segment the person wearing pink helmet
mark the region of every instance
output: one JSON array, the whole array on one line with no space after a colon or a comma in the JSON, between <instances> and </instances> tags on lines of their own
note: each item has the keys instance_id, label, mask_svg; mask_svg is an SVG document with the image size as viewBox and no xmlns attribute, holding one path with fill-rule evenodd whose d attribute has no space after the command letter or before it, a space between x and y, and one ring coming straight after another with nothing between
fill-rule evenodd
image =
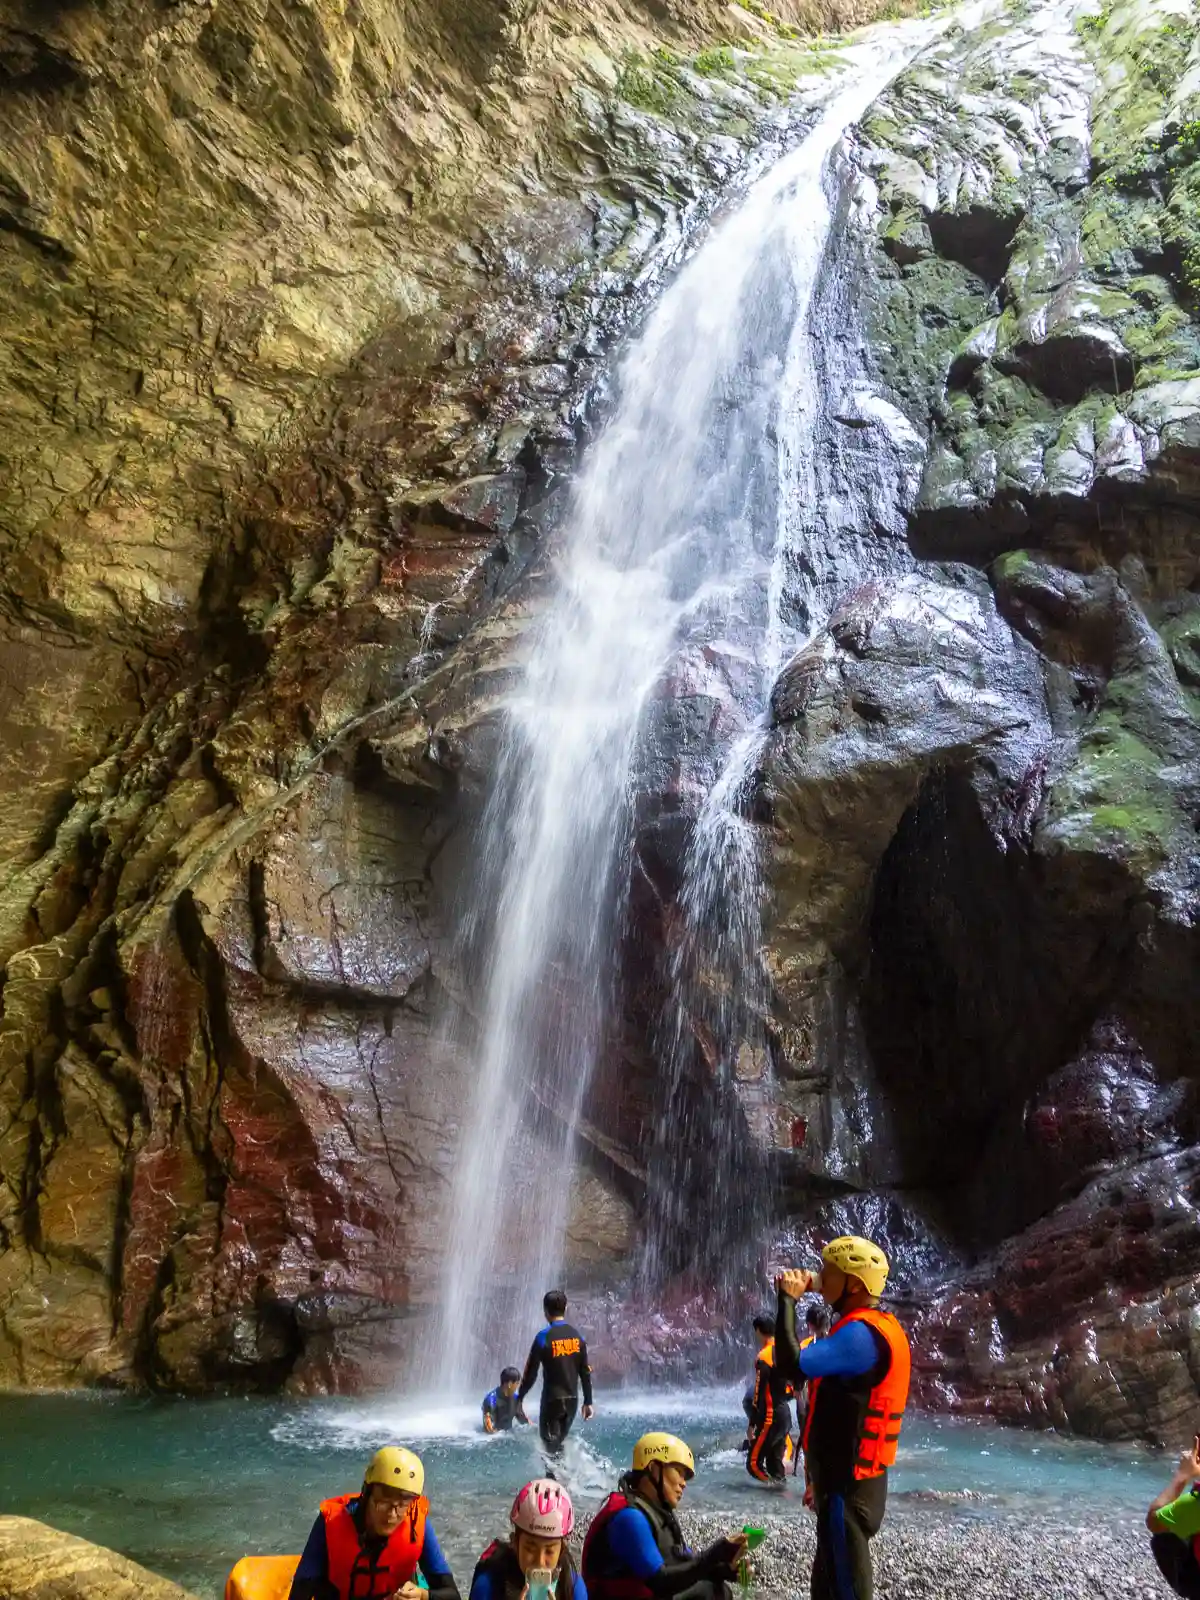
<instances>
[{"instance_id":1,"label":"person wearing pink helmet","mask_svg":"<svg viewBox=\"0 0 1200 1600\"><path fill-rule=\"evenodd\" d=\"M482 1553L472 1578L469 1600L538 1600L547 1590L552 1600L587 1600L587 1590L571 1559L568 1543L574 1524L573 1506L567 1491L553 1478L539 1478L525 1485L516 1496L510 1512L511 1534L507 1540L496 1540ZM547 1572L551 1574L548 1586L540 1584L539 1575Z\"/></svg>"}]
</instances>

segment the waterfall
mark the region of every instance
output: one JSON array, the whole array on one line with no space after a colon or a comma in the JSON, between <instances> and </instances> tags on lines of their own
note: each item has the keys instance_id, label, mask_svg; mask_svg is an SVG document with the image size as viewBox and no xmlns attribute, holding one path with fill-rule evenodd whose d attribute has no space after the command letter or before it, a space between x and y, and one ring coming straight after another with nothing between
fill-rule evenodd
<instances>
[{"instance_id":1,"label":"waterfall","mask_svg":"<svg viewBox=\"0 0 1200 1600\"><path fill-rule=\"evenodd\" d=\"M479 998L471 1040L475 1092L465 1115L447 1240L437 1360L443 1385L455 1388L479 1366L473 1332L487 1336L487 1370L522 1353L540 1315L540 1296L561 1270L574 1134L593 1067L610 1041L631 838L630 777L648 698L681 645L719 635L741 639L761 664L745 712L752 725L795 638L793 557L810 523L812 438L819 407L808 314L831 224L823 177L833 147L932 30L910 27L852 48L853 72L836 81L806 139L758 182L673 281L619 367L615 407L579 478L557 562L553 594L534 631L522 685L509 704L462 931ZM741 796L756 741L752 728L739 740L700 817L689 865L679 983L697 961L743 959L750 992L759 966L757 860ZM743 1035L747 994L730 992L730 1008L715 1019L727 1040ZM678 1071L685 1017L682 1004L664 1030L668 1072Z\"/></svg>"}]
</instances>

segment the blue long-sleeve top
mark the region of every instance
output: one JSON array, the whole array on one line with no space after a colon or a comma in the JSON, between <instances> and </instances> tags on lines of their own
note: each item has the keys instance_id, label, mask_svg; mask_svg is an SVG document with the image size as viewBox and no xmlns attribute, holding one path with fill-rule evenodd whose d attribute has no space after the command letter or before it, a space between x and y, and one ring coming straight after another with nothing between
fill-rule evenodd
<instances>
[{"instance_id":1,"label":"blue long-sleeve top","mask_svg":"<svg viewBox=\"0 0 1200 1600\"><path fill-rule=\"evenodd\" d=\"M855 1377L866 1375L880 1360L880 1350L876 1337L869 1325L857 1320L838 1328L826 1338L815 1340L799 1351L797 1365L804 1378L818 1378L828 1376Z\"/></svg>"},{"instance_id":2,"label":"blue long-sleeve top","mask_svg":"<svg viewBox=\"0 0 1200 1600\"><path fill-rule=\"evenodd\" d=\"M882 1341L866 1322L857 1320L836 1325L831 1335L801 1346L796 1330L796 1301L779 1291L776 1329L776 1361L779 1372L795 1381L812 1378L829 1377L855 1378L867 1374L880 1362Z\"/></svg>"},{"instance_id":3,"label":"blue long-sleeve top","mask_svg":"<svg viewBox=\"0 0 1200 1600\"><path fill-rule=\"evenodd\" d=\"M637 1579L649 1579L664 1566L664 1558L655 1539L653 1529L647 1516L634 1507L626 1507L613 1516L606 1529L609 1553L623 1573Z\"/></svg>"}]
</instances>

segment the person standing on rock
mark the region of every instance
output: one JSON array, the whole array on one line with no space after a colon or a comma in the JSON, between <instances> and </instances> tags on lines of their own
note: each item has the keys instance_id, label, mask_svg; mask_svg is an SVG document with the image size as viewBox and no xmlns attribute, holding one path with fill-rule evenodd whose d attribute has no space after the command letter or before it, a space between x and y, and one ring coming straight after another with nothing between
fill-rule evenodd
<instances>
[{"instance_id":1,"label":"person standing on rock","mask_svg":"<svg viewBox=\"0 0 1200 1600\"><path fill-rule=\"evenodd\" d=\"M361 1491L323 1501L293 1579L288 1600L425 1600L416 1578L419 1569L425 1580L432 1600L460 1600L457 1586L428 1517L429 1504L424 1495L424 1465L414 1453L398 1446L379 1449L366 1467Z\"/></svg>"},{"instance_id":2,"label":"person standing on rock","mask_svg":"<svg viewBox=\"0 0 1200 1600\"><path fill-rule=\"evenodd\" d=\"M591 1374L586 1344L579 1332L566 1320L567 1298L563 1289L553 1289L544 1296L543 1305L548 1324L534 1337L517 1395L518 1414L522 1411L524 1399L542 1374L539 1430L543 1445L550 1454L560 1453L576 1416L580 1387L583 1393L582 1417L587 1422L594 1413Z\"/></svg>"},{"instance_id":3,"label":"person standing on rock","mask_svg":"<svg viewBox=\"0 0 1200 1600\"><path fill-rule=\"evenodd\" d=\"M792 1385L779 1373L775 1360L774 1318L761 1316L754 1319L753 1327L760 1343L755 1365L755 1381L749 1412L747 1470L759 1482L781 1484L785 1481L788 1461L792 1453L791 1428Z\"/></svg>"},{"instance_id":4,"label":"person standing on rock","mask_svg":"<svg viewBox=\"0 0 1200 1600\"><path fill-rule=\"evenodd\" d=\"M894 1463L902 1418L907 1404L911 1365L909 1340L895 1317L878 1306L889 1271L886 1255L871 1240L845 1235L830 1242L823 1250L820 1273L792 1269L777 1278L776 1364L783 1376L809 1384L808 1412L802 1438L807 1482L805 1498L817 1514L817 1544L811 1583L811 1600L873 1600L873 1573L869 1542L884 1521L889 1467ZM836 1315L830 1336L801 1346L796 1330L796 1300L810 1290L819 1292Z\"/></svg>"},{"instance_id":5,"label":"person standing on rock","mask_svg":"<svg viewBox=\"0 0 1200 1600\"><path fill-rule=\"evenodd\" d=\"M1146 1514L1146 1524L1151 1534L1151 1551L1163 1577L1173 1591L1189 1600L1200 1600L1200 1435L1196 1435L1191 1450L1185 1451L1169 1484L1153 1501Z\"/></svg>"}]
</instances>

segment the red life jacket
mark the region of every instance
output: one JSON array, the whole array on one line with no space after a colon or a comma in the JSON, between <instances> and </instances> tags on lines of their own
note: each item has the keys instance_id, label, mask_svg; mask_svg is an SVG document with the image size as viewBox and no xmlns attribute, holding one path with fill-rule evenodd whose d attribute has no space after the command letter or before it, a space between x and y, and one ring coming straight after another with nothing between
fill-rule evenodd
<instances>
[{"instance_id":1,"label":"red life jacket","mask_svg":"<svg viewBox=\"0 0 1200 1600\"><path fill-rule=\"evenodd\" d=\"M422 1551L429 1505L423 1496L410 1503L402 1522L372 1558L364 1548L354 1519L348 1508L360 1495L349 1494L324 1501L320 1508L325 1525L328 1560L328 1579L337 1590L339 1600L387 1600L415 1576Z\"/></svg>"},{"instance_id":2,"label":"red life jacket","mask_svg":"<svg viewBox=\"0 0 1200 1600\"><path fill-rule=\"evenodd\" d=\"M646 1516L664 1560L677 1560L686 1552L675 1536L675 1531L665 1517L659 1519L647 1504L618 1490L610 1495L592 1521L585 1539L581 1562L582 1575L590 1600L654 1600L654 1594L647 1582L632 1575L612 1576L602 1570L610 1561L607 1526L620 1511L631 1508Z\"/></svg>"},{"instance_id":3,"label":"red life jacket","mask_svg":"<svg viewBox=\"0 0 1200 1600\"><path fill-rule=\"evenodd\" d=\"M902 1419L907 1403L911 1370L910 1346L903 1328L892 1314L875 1308L863 1308L839 1318L833 1331L851 1321L864 1321L884 1338L891 1355L888 1369L869 1395L855 1443L854 1476L856 1480L877 1477L895 1462ZM810 1381L808 1410L802 1442L806 1452L819 1405L823 1378Z\"/></svg>"}]
</instances>

